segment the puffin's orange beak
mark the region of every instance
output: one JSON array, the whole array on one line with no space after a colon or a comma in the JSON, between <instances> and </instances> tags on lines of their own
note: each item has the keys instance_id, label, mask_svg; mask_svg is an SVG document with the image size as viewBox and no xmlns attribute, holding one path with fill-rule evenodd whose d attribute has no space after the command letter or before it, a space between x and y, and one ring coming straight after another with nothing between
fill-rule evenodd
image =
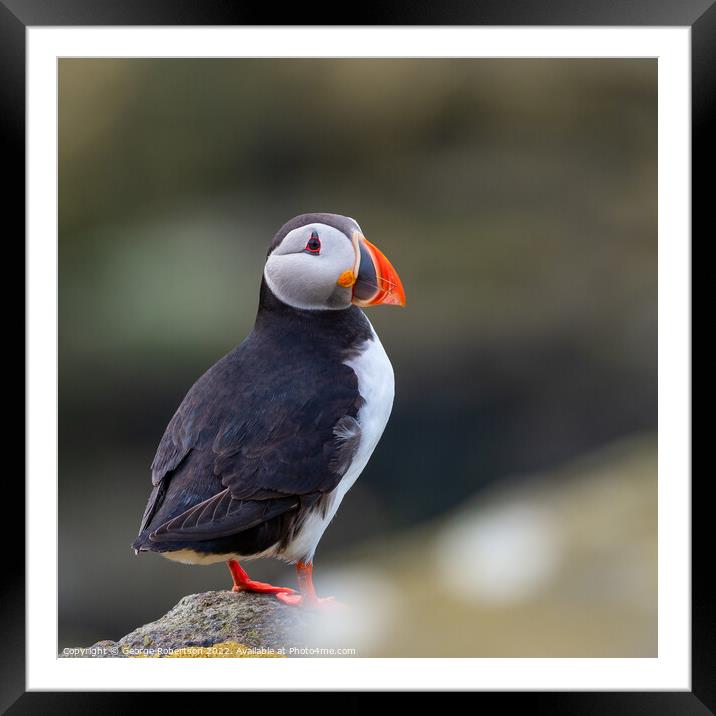
<instances>
[{"instance_id":1,"label":"puffin's orange beak","mask_svg":"<svg viewBox=\"0 0 716 716\"><path fill-rule=\"evenodd\" d=\"M381 251L358 232L354 232L353 239L360 259L353 289L353 297L352 302L357 305L363 307L381 304L405 306L406 301L405 292L401 281L396 271L390 262Z\"/></svg>"}]
</instances>

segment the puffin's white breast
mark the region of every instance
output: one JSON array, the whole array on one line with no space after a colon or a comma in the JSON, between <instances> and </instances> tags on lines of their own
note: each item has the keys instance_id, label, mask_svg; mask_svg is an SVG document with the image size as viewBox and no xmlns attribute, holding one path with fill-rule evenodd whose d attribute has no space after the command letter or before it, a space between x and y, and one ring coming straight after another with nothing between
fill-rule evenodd
<instances>
[{"instance_id":1,"label":"puffin's white breast","mask_svg":"<svg viewBox=\"0 0 716 716\"><path fill-rule=\"evenodd\" d=\"M365 402L358 413L357 420L361 428L361 439L350 467L334 492L340 496L338 503L363 470L382 435L391 413L394 397L394 375L392 366L384 349L371 325L373 338L365 343L362 351L357 357L345 362L353 369L357 376L359 393Z\"/></svg>"},{"instance_id":2,"label":"puffin's white breast","mask_svg":"<svg viewBox=\"0 0 716 716\"><path fill-rule=\"evenodd\" d=\"M384 349L371 325L372 339L368 339L362 346L358 354L344 363L354 370L358 380L358 390L364 402L356 417L361 429L360 441L350 466L337 486L330 495L327 509L324 515L317 511L307 517L300 531L281 557L290 561L302 560L310 561L323 533L335 514L344 496L362 472L381 437L390 415L394 397L394 375L392 366Z\"/></svg>"}]
</instances>

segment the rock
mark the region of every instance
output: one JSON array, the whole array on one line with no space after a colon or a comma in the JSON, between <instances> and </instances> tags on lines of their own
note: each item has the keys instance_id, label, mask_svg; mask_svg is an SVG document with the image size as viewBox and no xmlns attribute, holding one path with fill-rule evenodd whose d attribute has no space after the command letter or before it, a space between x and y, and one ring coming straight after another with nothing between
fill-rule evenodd
<instances>
[{"instance_id":1,"label":"rock","mask_svg":"<svg viewBox=\"0 0 716 716\"><path fill-rule=\"evenodd\" d=\"M213 591L184 596L172 609L159 619L136 629L116 642L105 640L86 648L66 649L59 656L88 658L127 657L265 657L289 655L291 648L306 648L304 635L315 615L302 609L287 606L278 601L275 596L248 592Z\"/></svg>"}]
</instances>

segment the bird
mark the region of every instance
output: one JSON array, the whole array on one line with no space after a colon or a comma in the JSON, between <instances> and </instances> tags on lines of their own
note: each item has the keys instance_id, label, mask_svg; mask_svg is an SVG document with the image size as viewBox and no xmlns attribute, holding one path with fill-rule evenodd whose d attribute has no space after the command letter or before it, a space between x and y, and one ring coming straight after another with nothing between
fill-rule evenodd
<instances>
[{"instance_id":1,"label":"bird","mask_svg":"<svg viewBox=\"0 0 716 716\"><path fill-rule=\"evenodd\" d=\"M313 581L313 561L318 544L347 492L365 468L386 427L394 401L394 372L389 358L363 309L381 304L406 306L405 289L393 265L376 246L368 241L355 219L333 213L306 213L287 221L270 241L259 290L258 308L253 329L244 340L194 382L166 427L151 465L152 488L133 547L136 553L153 551L171 560L192 564L227 563L235 592L248 591L272 594L284 604L315 609L337 605L333 597L318 597ZM240 563L267 556L295 565L298 590L252 580Z\"/></svg>"}]
</instances>

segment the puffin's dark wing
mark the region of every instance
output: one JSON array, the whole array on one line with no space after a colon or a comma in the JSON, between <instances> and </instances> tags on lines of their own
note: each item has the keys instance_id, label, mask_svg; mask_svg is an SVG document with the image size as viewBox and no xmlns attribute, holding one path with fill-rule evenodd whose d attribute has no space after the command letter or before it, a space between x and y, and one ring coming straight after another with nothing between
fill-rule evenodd
<instances>
[{"instance_id":1,"label":"puffin's dark wing","mask_svg":"<svg viewBox=\"0 0 716 716\"><path fill-rule=\"evenodd\" d=\"M178 539L213 539L235 534L239 527L241 531L250 529L299 505L299 498L288 497L270 500L261 500L241 501L232 497L230 491L226 489L213 497L201 503L163 524L152 533L152 539L158 541L170 541Z\"/></svg>"},{"instance_id":2,"label":"puffin's dark wing","mask_svg":"<svg viewBox=\"0 0 716 716\"><path fill-rule=\"evenodd\" d=\"M143 529L150 528L152 540L209 539L243 531L334 489L350 463L361 435L356 416L362 402L353 370L329 355L297 345L291 352L256 338L249 339L210 369L191 389L168 426L152 465L154 489L143 522ZM182 496L171 505L173 493Z\"/></svg>"},{"instance_id":3,"label":"puffin's dark wing","mask_svg":"<svg viewBox=\"0 0 716 716\"><path fill-rule=\"evenodd\" d=\"M360 434L358 423L350 413L357 413L358 393L327 380L321 385L298 391L286 384L286 390L276 394L243 418L235 414L221 428L212 447L215 456L214 471L236 499L271 499L286 495L304 495L329 492L335 488L350 462Z\"/></svg>"}]
</instances>

